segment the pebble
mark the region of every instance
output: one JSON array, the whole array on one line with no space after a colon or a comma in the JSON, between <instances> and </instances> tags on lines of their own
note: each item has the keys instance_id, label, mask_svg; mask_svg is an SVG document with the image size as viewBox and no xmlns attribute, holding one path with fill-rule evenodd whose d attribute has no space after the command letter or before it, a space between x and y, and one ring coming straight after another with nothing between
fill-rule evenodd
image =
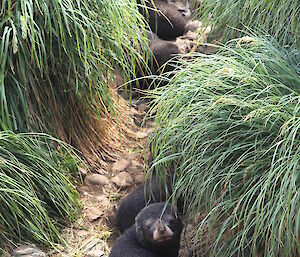
<instances>
[{"instance_id":1,"label":"pebble","mask_svg":"<svg viewBox=\"0 0 300 257\"><path fill-rule=\"evenodd\" d=\"M86 257L106 257L106 256L103 251L99 250L92 250L88 252L87 252L85 256Z\"/></svg>"},{"instance_id":2,"label":"pebble","mask_svg":"<svg viewBox=\"0 0 300 257\"><path fill-rule=\"evenodd\" d=\"M94 170L99 174L107 174L108 173L105 169L101 168L97 169Z\"/></svg>"},{"instance_id":3,"label":"pebble","mask_svg":"<svg viewBox=\"0 0 300 257\"><path fill-rule=\"evenodd\" d=\"M90 221L92 222L93 221L97 220L102 216L104 212L103 213L103 208L97 207L89 207L88 211L85 213L85 217Z\"/></svg>"},{"instance_id":4,"label":"pebble","mask_svg":"<svg viewBox=\"0 0 300 257\"><path fill-rule=\"evenodd\" d=\"M138 105L138 111L143 112L147 112L149 110L149 106L145 103L142 103Z\"/></svg>"},{"instance_id":5,"label":"pebble","mask_svg":"<svg viewBox=\"0 0 300 257\"><path fill-rule=\"evenodd\" d=\"M148 121L146 121L146 126L149 127L155 127L155 122L150 120Z\"/></svg>"},{"instance_id":6,"label":"pebble","mask_svg":"<svg viewBox=\"0 0 300 257\"><path fill-rule=\"evenodd\" d=\"M104 209L109 207L110 206L110 202L108 198L106 196L102 195L97 195L99 196L96 196L93 200L97 202L98 202L99 206L103 207Z\"/></svg>"},{"instance_id":7,"label":"pebble","mask_svg":"<svg viewBox=\"0 0 300 257\"><path fill-rule=\"evenodd\" d=\"M141 163L134 161L132 161L132 165L127 169L128 172L133 173L140 173L144 171L144 167Z\"/></svg>"},{"instance_id":8,"label":"pebble","mask_svg":"<svg viewBox=\"0 0 300 257\"><path fill-rule=\"evenodd\" d=\"M23 245L15 249L12 253L11 257L46 257L46 254L34 245Z\"/></svg>"},{"instance_id":9,"label":"pebble","mask_svg":"<svg viewBox=\"0 0 300 257\"><path fill-rule=\"evenodd\" d=\"M112 172L120 172L126 170L126 168L130 165L130 161L123 159L116 161L112 166Z\"/></svg>"},{"instance_id":10,"label":"pebble","mask_svg":"<svg viewBox=\"0 0 300 257\"><path fill-rule=\"evenodd\" d=\"M137 133L136 131L136 138L141 139L148 137L148 133L144 132L142 132L138 131Z\"/></svg>"},{"instance_id":11,"label":"pebble","mask_svg":"<svg viewBox=\"0 0 300 257\"><path fill-rule=\"evenodd\" d=\"M126 157L128 160L133 161L139 158L139 154L135 153L130 153L132 154L128 154Z\"/></svg>"},{"instance_id":12,"label":"pebble","mask_svg":"<svg viewBox=\"0 0 300 257\"><path fill-rule=\"evenodd\" d=\"M109 180L104 176L99 174L90 174L86 176L85 181L86 184L97 185L105 185L109 184Z\"/></svg>"},{"instance_id":13,"label":"pebble","mask_svg":"<svg viewBox=\"0 0 300 257\"><path fill-rule=\"evenodd\" d=\"M86 176L88 172L87 171L87 170L81 167L79 169L80 173L84 176Z\"/></svg>"},{"instance_id":14,"label":"pebble","mask_svg":"<svg viewBox=\"0 0 300 257\"><path fill-rule=\"evenodd\" d=\"M143 174L139 174L135 176L134 179L135 183L143 183L145 180L145 175Z\"/></svg>"},{"instance_id":15,"label":"pebble","mask_svg":"<svg viewBox=\"0 0 300 257\"><path fill-rule=\"evenodd\" d=\"M112 182L117 186L121 188L125 188L130 186L134 183L133 180L129 174L130 173L124 172L119 173L117 176L116 176L111 179Z\"/></svg>"}]
</instances>

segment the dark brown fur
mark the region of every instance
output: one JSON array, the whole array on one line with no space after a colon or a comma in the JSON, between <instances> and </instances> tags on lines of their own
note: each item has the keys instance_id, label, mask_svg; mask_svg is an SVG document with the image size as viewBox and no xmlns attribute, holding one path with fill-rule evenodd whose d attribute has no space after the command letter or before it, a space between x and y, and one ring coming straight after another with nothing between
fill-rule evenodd
<instances>
[{"instance_id":1,"label":"dark brown fur","mask_svg":"<svg viewBox=\"0 0 300 257\"><path fill-rule=\"evenodd\" d=\"M138 214L134 225L125 231L125 232L122 236L118 238L114 244L109 257L178 257L178 255L180 244L180 237L182 229L182 224L180 219L176 217L172 208L171 205L165 205L165 203L155 203L146 207ZM166 237L164 236L167 231L170 236ZM154 236L158 234L158 238Z\"/></svg>"},{"instance_id":2,"label":"dark brown fur","mask_svg":"<svg viewBox=\"0 0 300 257\"><path fill-rule=\"evenodd\" d=\"M116 214L116 224L119 229L122 233L134 224L137 215L146 205L157 202L162 202L167 200L167 195L171 193L171 183L168 183L168 188L165 188L163 184L161 184L156 177L153 177L152 180L148 181L144 184L140 185L134 190L130 193L121 201Z\"/></svg>"},{"instance_id":3,"label":"dark brown fur","mask_svg":"<svg viewBox=\"0 0 300 257\"><path fill-rule=\"evenodd\" d=\"M155 75L155 76L159 75L163 72L169 72L175 69L174 62L169 62L174 58L180 53L178 47L175 43L168 41L163 40L159 38L153 33L151 31L147 31L148 40L148 44L150 49L150 54L148 62L148 67L150 68L151 74L147 74L145 67L139 67L136 72L137 78L140 78L151 75ZM139 88L143 89L147 89L151 88L151 84L153 79L148 77L143 79L139 80ZM135 85L132 87L136 87Z\"/></svg>"},{"instance_id":4,"label":"dark brown fur","mask_svg":"<svg viewBox=\"0 0 300 257\"><path fill-rule=\"evenodd\" d=\"M149 25L152 31L157 34L159 38L166 40L174 39L179 36L181 36L185 33L186 21L182 14L179 12L177 7L172 4L169 4L168 1L154 0L154 6L151 0L147 0L145 1L147 8L143 7L139 7L140 12L145 16L149 23ZM141 0L137 0L138 4L141 4Z\"/></svg>"}]
</instances>

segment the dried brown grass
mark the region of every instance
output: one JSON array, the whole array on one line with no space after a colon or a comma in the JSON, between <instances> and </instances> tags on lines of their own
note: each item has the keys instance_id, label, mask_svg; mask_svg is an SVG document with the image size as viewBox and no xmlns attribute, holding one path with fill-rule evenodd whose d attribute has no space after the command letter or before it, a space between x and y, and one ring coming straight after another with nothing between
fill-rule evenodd
<instances>
[{"instance_id":1,"label":"dried brown grass","mask_svg":"<svg viewBox=\"0 0 300 257\"><path fill-rule=\"evenodd\" d=\"M102 101L100 97L94 105L94 109L88 109L85 105L85 101L79 101L74 93L65 93L64 101L68 101L68 109L62 109L60 104L59 106L56 101L49 103L51 107L51 113L55 113L55 115L48 115L47 120L48 130L52 131L59 139L70 144L79 151L79 155L87 162L88 166L96 168L96 167L107 168L107 161L114 161L127 152L130 147L135 145L135 132L138 129L134 123L133 116L137 111L128 104L128 101L119 96L113 86L114 81L110 81L109 93L113 107L109 109ZM31 106L30 111L33 124L38 124L43 131L43 121L38 120L38 115L35 108ZM47 99L55 99L53 96ZM43 108L41 106L39 113Z\"/></svg>"}]
</instances>

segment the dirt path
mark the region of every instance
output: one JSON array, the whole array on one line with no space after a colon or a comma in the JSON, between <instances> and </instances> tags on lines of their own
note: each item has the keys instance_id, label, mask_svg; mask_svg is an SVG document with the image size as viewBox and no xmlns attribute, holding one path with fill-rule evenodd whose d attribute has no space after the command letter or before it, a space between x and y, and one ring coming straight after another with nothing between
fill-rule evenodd
<instances>
[{"instance_id":1,"label":"dirt path","mask_svg":"<svg viewBox=\"0 0 300 257\"><path fill-rule=\"evenodd\" d=\"M135 133L135 138L132 138L126 150L127 154L122 155L114 162L110 161L106 162L106 169L101 168L93 171L92 173L87 173L85 169L81 169L84 180L79 184L77 188L80 194L80 198L83 208L81 218L71 227L64 229L62 233L69 242L69 246L62 248L59 253L48 253L52 256L82 256L91 257L108 256L110 247L115 239L120 234L113 225L116 206L121 198L138 184L144 181L146 169L150 153L146 146L148 137L150 136L154 128L154 121L146 121L143 127L136 126L132 129ZM132 107L133 114L140 122L145 113L145 104L136 109Z\"/></svg>"},{"instance_id":2,"label":"dirt path","mask_svg":"<svg viewBox=\"0 0 300 257\"><path fill-rule=\"evenodd\" d=\"M123 197L138 184L144 181L150 154L147 144L147 140L151 135L154 129L154 122L150 120L146 122L140 127L142 121L149 107L146 103L141 103L131 107L131 116L135 118L135 125L131 125L130 130L132 130L135 136L128 142L124 145L126 154L124 154L114 161L109 161L105 163L106 168L95 169L92 174L87 174L84 169L81 170L85 181L77 186L83 206L83 210L82 217L72 227L64 229L63 233L70 245L64 248L57 254L51 256L101 257L108 256L111 246L114 241L120 234L118 230L114 227L114 217L116 208L120 199ZM176 39L176 43L182 52L199 51L204 52L204 49L196 49L193 45L193 41L205 41L209 32L209 28L201 29L201 23L197 22L195 26L199 26L200 30L194 33L190 32L182 37ZM188 257L191 253L183 239L180 257Z\"/></svg>"}]
</instances>

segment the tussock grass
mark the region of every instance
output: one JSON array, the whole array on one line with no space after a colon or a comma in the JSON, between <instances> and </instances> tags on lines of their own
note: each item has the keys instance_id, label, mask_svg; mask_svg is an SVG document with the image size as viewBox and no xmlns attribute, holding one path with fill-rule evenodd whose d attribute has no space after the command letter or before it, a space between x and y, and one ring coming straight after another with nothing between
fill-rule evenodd
<instances>
[{"instance_id":1,"label":"tussock grass","mask_svg":"<svg viewBox=\"0 0 300 257\"><path fill-rule=\"evenodd\" d=\"M14 243L21 241L29 241L48 246L63 241L58 230L62 225L73 220L78 209L77 194L69 178L71 166L75 165L73 157L62 156L50 146L53 139L63 153L68 149L61 142L47 136L28 134L15 134L1 130L18 132L39 131L46 132L81 149L84 157L92 155L100 158L111 153L110 149L104 149L110 139L123 132L122 128L103 128L103 126L125 124L117 121L124 106L118 107L116 95L111 93L110 85L113 79L113 70L117 67L121 69L125 78L134 76L135 66L144 59L146 52L144 48L146 39L141 32L144 26L144 20L137 10L136 3L129 0L85 0L79 1L61 0L2 0L0 4L0 206L0 239ZM109 147L113 148L116 144L112 143ZM106 119L102 124L99 119Z\"/></svg>"},{"instance_id":2,"label":"tussock grass","mask_svg":"<svg viewBox=\"0 0 300 257\"><path fill-rule=\"evenodd\" d=\"M244 30L247 27L257 32L265 32L276 38L282 45L289 44L289 45L293 44L299 46L299 38L300 8L298 0L281 0L271 1L265 0L261 1L257 0L230 0L226 1L212 0L204 0L200 3L198 12L202 17L204 19L211 24L216 37L218 38L223 35L223 41L225 42L241 34L240 29ZM231 29L233 28L238 30Z\"/></svg>"},{"instance_id":3,"label":"tussock grass","mask_svg":"<svg viewBox=\"0 0 300 257\"><path fill-rule=\"evenodd\" d=\"M69 156L68 149L63 143L46 135L26 134L15 134L6 131L20 132L37 131L46 132L77 147L87 159L100 163L95 158L115 154L111 149L120 142L106 143L112 138L116 141L117 132L122 139L124 122L119 119L125 104L118 106L116 94L109 88L114 76L113 71L116 67L121 69L125 78L134 76L136 67L147 55L145 47L146 38L142 33L145 21L138 11L135 2L128 0L84 0L80 1L66 0L2 0L0 4L0 207L0 240L14 243L25 241L51 246L62 241L59 229L63 224L73 221L78 210L77 194L70 179L70 172L76 165L73 158ZM55 141L56 151L49 141ZM106 128L113 124L114 128ZM125 117L129 111L127 107Z\"/></svg>"},{"instance_id":4,"label":"tussock grass","mask_svg":"<svg viewBox=\"0 0 300 257\"><path fill-rule=\"evenodd\" d=\"M69 141L77 137L88 123L87 114L90 110L97 115L107 108L113 113L115 105L109 94L108 83L112 78L112 70L117 66L121 68L125 77L132 75L135 70L136 62L140 61L145 52L143 48L145 40L140 30L144 25L144 21L136 8L136 4L129 0L105 0L81 1L37 0L33 1L25 0L17 1L5 0L0 3L0 84L1 91L0 98L0 123L2 128L17 131L26 131L32 128L62 135Z\"/></svg>"},{"instance_id":5,"label":"tussock grass","mask_svg":"<svg viewBox=\"0 0 300 257\"><path fill-rule=\"evenodd\" d=\"M152 146L154 153L154 166L159 172L171 168L174 172L174 197L183 196L187 218L193 220L196 214L206 214L199 224L195 243L210 245L210 256L257 256L262 253L266 256L299 256L300 248L300 101L299 53L291 49L283 49L262 38L244 37L221 49L219 55L209 55L195 54L191 60L182 62L181 68L165 88L156 89L154 97L157 110L156 122L157 126ZM205 238L211 238L212 233L216 233L213 240L207 242Z\"/></svg>"},{"instance_id":6,"label":"tussock grass","mask_svg":"<svg viewBox=\"0 0 300 257\"><path fill-rule=\"evenodd\" d=\"M77 161L70 155L70 149L61 142L43 134L16 134L9 132L0 132L0 239L0 249L4 242L24 242L28 241L49 246L54 246L54 243L64 243L59 230L64 225L76 219L79 210L78 194L73 185L74 181L71 177L71 173L77 171L76 164ZM57 144L60 152L56 151L51 145L51 143Z\"/></svg>"}]
</instances>

